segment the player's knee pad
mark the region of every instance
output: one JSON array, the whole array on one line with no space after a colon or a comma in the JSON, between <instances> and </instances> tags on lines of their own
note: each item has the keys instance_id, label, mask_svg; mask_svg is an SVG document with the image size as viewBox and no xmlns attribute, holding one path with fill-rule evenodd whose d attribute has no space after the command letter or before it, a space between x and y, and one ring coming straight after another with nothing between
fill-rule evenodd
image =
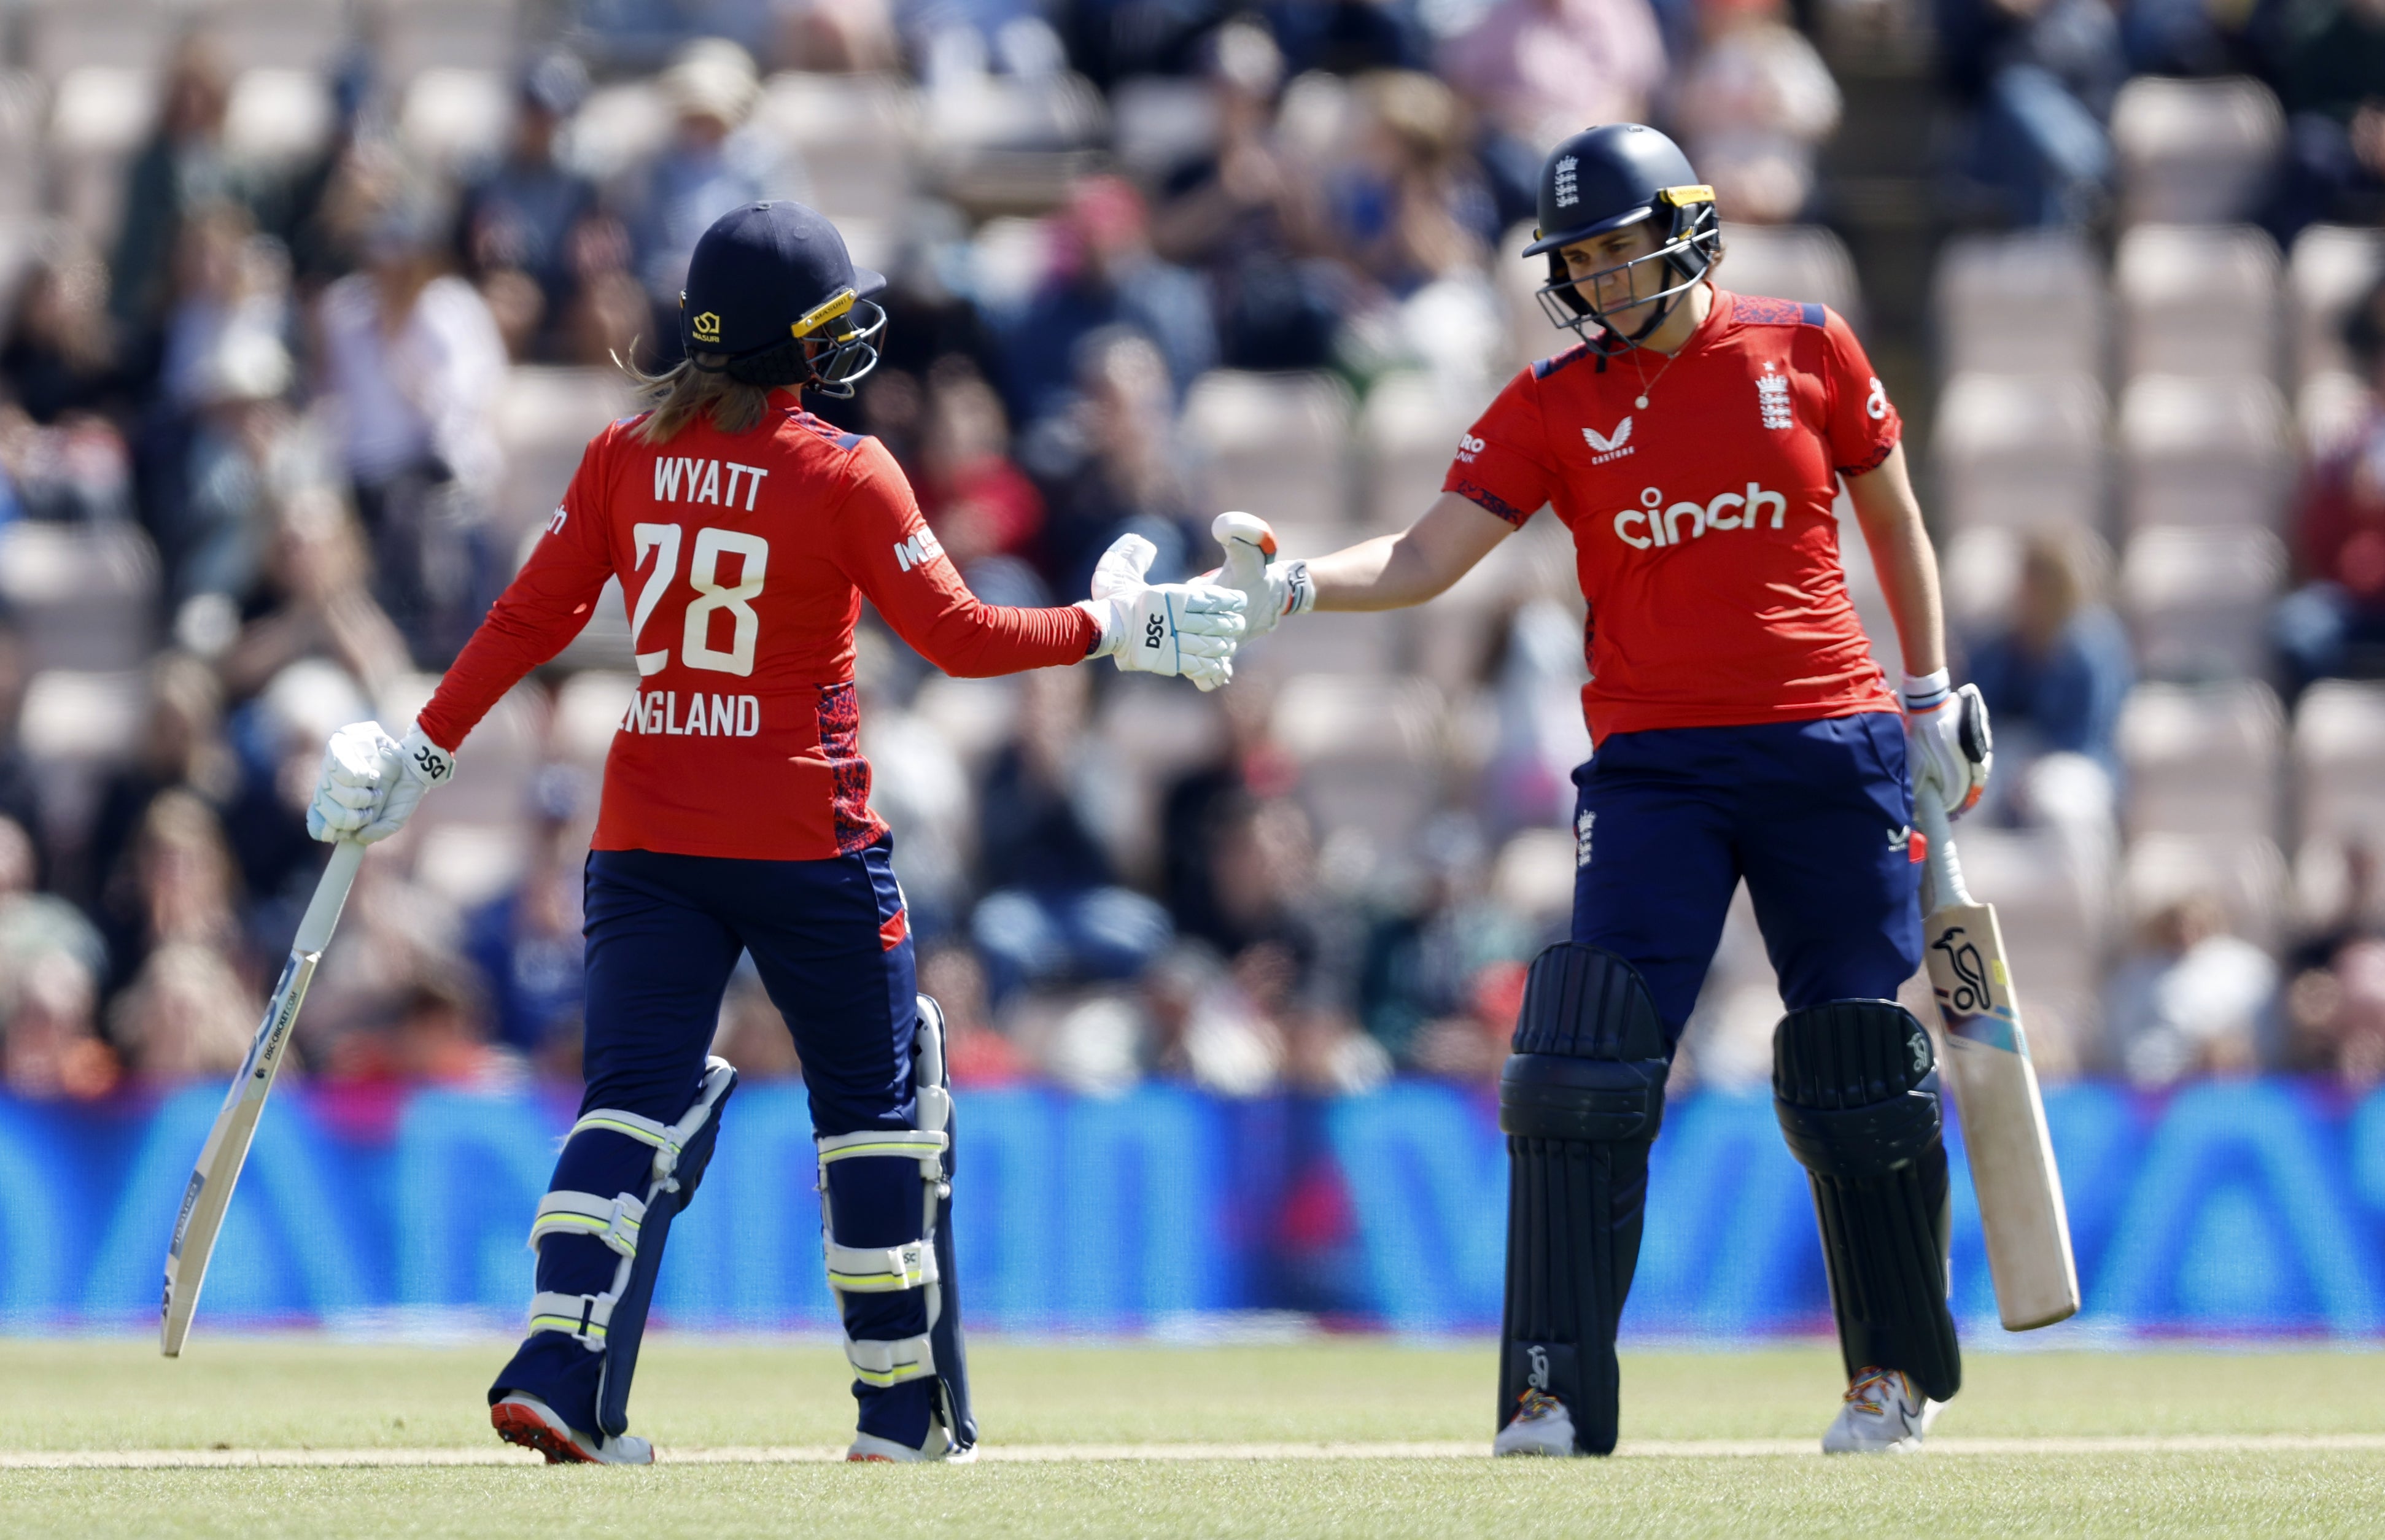
<instances>
[{"instance_id":1,"label":"player's knee pad","mask_svg":"<svg viewBox=\"0 0 2385 1540\"><path fill-rule=\"evenodd\" d=\"M1582 1452L1607 1454L1616 1443L1618 1385L1613 1342L1636 1261L1643 1213L1648 1150L1661 1122L1668 1062L1662 1022L1646 983L1629 962L1610 951L1580 943L1561 943L1545 950L1530 966L1524 1002L1501 1082L1501 1123L1510 1155L1509 1222L1498 1424L1504 1428L1530 1390L1552 1395L1566 1403Z\"/></svg>"},{"instance_id":2,"label":"player's knee pad","mask_svg":"<svg viewBox=\"0 0 2385 1540\"><path fill-rule=\"evenodd\" d=\"M725 1060L711 1058L688 1110L669 1124L617 1109L594 1109L576 1122L567 1140L621 1141L649 1151L639 1190L606 1194L567 1190L551 1191L542 1199L531 1232L530 1246L540 1250L554 1237L577 1236L597 1239L618 1257L608 1286L593 1293L570 1294L543 1290L533 1296L529 1331L568 1334L602 1360L597 1397L598 1432L618 1435L627 1430L627 1400L670 1220L692 1199L717 1142L721 1108L738 1082L736 1071Z\"/></svg>"},{"instance_id":3,"label":"player's knee pad","mask_svg":"<svg viewBox=\"0 0 2385 1540\"><path fill-rule=\"evenodd\" d=\"M1791 1012L1776 1030L1774 1082L1778 1117L1792 1150L1809 1174L1848 1373L1868 1367L1901 1370L1931 1398L1946 1400L1960 1387L1959 1352L1947 1300L1948 1178L1934 1051L1928 1033L1912 1014L1890 1000L1846 1000Z\"/></svg>"},{"instance_id":4,"label":"player's knee pad","mask_svg":"<svg viewBox=\"0 0 2385 1540\"><path fill-rule=\"evenodd\" d=\"M915 1128L818 1137L823 1238L829 1281L849 1320L868 1310L855 1308L857 1299L917 1293L923 1330L896 1338L861 1335L849 1325L845 1350L858 1382L880 1389L919 1379L932 1384L937 1416L955 1450L974 1446L977 1431L970 1405L950 1220L955 1122L945 1058L943 1015L933 999L921 995L914 1035Z\"/></svg>"}]
</instances>

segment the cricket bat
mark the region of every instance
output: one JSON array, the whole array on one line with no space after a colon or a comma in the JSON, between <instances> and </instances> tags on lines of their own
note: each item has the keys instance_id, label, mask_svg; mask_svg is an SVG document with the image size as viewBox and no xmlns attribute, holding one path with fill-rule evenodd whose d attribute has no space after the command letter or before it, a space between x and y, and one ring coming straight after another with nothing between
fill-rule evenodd
<instances>
[{"instance_id":1,"label":"cricket bat","mask_svg":"<svg viewBox=\"0 0 2385 1540\"><path fill-rule=\"evenodd\" d=\"M1944 1029L1951 1084L1959 1113L2002 1323L2012 1333L2047 1326L2076 1314L2080 1299L2065 1201L2039 1089L1992 905L1974 902L1964 883L1943 804L1933 788L1917 791L1915 818L1924 838L1930 908L1924 922L1925 958Z\"/></svg>"},{"instance_id":2,"label":"cricket bat","mask_svg":"<svg viewBox=\"0 0 2385 1540\"><path fill-rule=\"evenodd\" d=\"M182 1198L164 1267L161 1338L164 1356L179 1357L191 1324L218 1233L254 1137L256 1124L287 1049L306 991L333 930L359 865L364 847L348 839L338 841L299 925L290 954L242 1066L212 1125Z\"/></svg>"}]
</instances>

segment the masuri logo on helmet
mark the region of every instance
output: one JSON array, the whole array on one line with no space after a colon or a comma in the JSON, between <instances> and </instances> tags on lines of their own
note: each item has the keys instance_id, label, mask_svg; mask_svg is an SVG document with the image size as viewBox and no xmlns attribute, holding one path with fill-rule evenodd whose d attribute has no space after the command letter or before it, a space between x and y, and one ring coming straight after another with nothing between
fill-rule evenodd
<instances>
[{"instance_id":1,"label":"masuri logo on helmet","mask_svg":"<svg viewBox=\"0 0 2385 1540\"><path fill-rule=\"evenodd\" d=\"M886 325L884 311L868 298L885 289L884 275L854 266L841 233L826 217L797 202L776 200L747 204L722 216L700 238L691 257L681 301L682 345L699 367L726 373L742 383L771 388L800 387L844 399L879 361L875 342ZM694 357L700 346L706 353L727 355L716 363ZM845 324L825 332L820 329L842 317Z\"/></svg>"}]
</instances>

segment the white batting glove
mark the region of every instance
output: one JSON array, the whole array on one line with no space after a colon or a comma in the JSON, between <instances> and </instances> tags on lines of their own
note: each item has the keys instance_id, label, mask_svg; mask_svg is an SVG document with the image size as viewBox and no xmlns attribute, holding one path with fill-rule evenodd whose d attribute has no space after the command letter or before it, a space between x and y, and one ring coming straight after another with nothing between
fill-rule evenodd
<instances>
[{"instance_id":1,"label":"white batting glove","mask_svg":"<svg viewBox=\"0 0 2385 1540\"><path fill-rule=\"evenodd\" d=\"M1225 550L1224 566L1201 581L1242 592L1246 602L1244 640L1269 632L1287 615L1307 612L1315 605L1316 592L1305 561L1276 562L1277 543L1267 521L1245 512L1226 512L1217 516L1211 531Z\"/></svg>"},{"instance_id":2,"label":"white batting glove","mask_svg":"<svg viewBox=\"0 0 2385 1540\"><path fill-rule=\"evenodd\" d=\"M1926 784L1935 787L1950 819L1961 817L1979 802L1987 784L1992 762L1992 737L1985 702L1975 684L1951 690L1949 673L1943 669L1926 677L1904 676L1902 694L1911 780L1917 794Z\"/></svg>"},{"instance_id":3,"label":"white batting glove","mask_svg":"<svg viewBox=\"0 0 2385 1540\"><path fill-rule=\"evenodd\" d=\"M1119 669L1188 677L1203 691L1215 689L1231 679L1231 658L1243 631L1244 598L1230 589L1183 584L1148 585L1143 579L1157 551L1145 538L1129 533L1114 542L1097 564L1092 585L1093 598L1077 605L1093 615L1101 632L1090 656L1110 656Z\"/></svg>"},{"instance_id":4,"label":"white batting glove","mask_svg":"<svg viewBox=\"0 0 2385 1540\"><path fill-rule=\"evenodd\" d=\"M401 830L428 789L453 777L454 755L431 743L417 726L403 742L392 739L376 721L339 728L329 742L307 815L308 833L318 840L350 839L365 845L378 842Z\"/></svg>"}]
</instances>

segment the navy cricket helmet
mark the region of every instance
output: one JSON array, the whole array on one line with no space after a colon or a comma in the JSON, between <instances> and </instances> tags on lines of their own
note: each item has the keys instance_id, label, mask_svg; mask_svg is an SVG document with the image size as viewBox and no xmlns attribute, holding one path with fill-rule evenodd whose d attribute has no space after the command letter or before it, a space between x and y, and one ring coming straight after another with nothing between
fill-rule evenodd
<instances>
[{"instance_id":1,"label":"navy cricket helmet","mask_svg":"<svg viewBox=\"0 0 2385 1540\"><path fill-rule=\"evenodd\" d=\"M681 340L691 363L743 383L769 388L804 386L838 398L851 397L854 384L878 364L877 340L886 325L884 311L868 297L884 290L884 275L854 266L841 233L828 217L799 203L780 200L746 204L716 220L694 245L681 299Z\"/></svg>"},{"instance_id":2,"label":"navy cricket helmet","mask_svg":"<svg viewBox=\"0 0 2385 1540\"><path fill-rule=\"evenodd\" d=\"M1663 324L1677 298L1705 278L1722 249L1713 187L1699 182L1688 159L1669 137L1642 124L1605 124L1571 136L1556 146L1543 163L1538 189L1538 227L1524 256L1546 255L1550 278L1537 296L1553 323L1581 335L1585 323L1596 323L1602 333L1587 340L1603 352L1613 353L1635 346ZM1632 302L1653 305L1650 319L1628 336L1598 311L1593 299L1595 279L1653 262L1664 265L1667 279L1656 294ZM1650 220L1661 220L1657 251L1576 280L1561 255L1564 246Z\"/></svg>"}]
</instances>

